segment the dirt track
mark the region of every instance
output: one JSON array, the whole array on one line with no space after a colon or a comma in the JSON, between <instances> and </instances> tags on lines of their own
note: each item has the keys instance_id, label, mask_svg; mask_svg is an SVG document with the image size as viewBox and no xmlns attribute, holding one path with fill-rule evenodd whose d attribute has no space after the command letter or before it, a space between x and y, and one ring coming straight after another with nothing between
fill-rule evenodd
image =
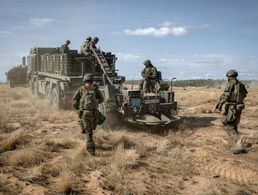
<instances>
[{"instance_id":1,"label":"dirt track","mask_svg":"<svg viewBox=\"0 0 258 195\"><path fill-rule=\"evenodd\" d=\"M242 134L253 143L247 154L233 155L228 150L228 136L220 125L219 113L210 113L214 105L222 90L223 89L189 88L176 88L176 98L180 107L179 114L182 119L177 128L171 128L168 132L158 128L156 133L137 129L129 129L125 127L109 130L97 129L94 136L97 147L97 157L90 157L85 155L84 146L84 138L78 129L76 113L72 111L59 112L50 108L43 100L32 96L27 89L22 88L10 89L2 84L0 88L0 102L1 106L0 117L0 194L41 194L253 194L258 193L258 120L258 89L250 89L239 129Z\"/></svg>"}]
</instances>

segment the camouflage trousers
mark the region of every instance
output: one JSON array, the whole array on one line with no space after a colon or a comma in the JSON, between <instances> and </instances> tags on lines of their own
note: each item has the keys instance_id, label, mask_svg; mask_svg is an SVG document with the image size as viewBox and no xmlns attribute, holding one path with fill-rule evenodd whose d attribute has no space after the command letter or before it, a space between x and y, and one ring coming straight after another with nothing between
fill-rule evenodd
<instances>
[{"instance_id":1,"label":"camouflage trousers","mask_svg":"<svg viewBox=\"0 0 258 195\"><path fill-rule=\"evenodd\" d=\"M147 93L153 92L154 94L156 92L155 83L155 81L150 79L145 79L143 82L142 87L143 91Z\"/></svg>"},{"instance_id":2,"label":"camouflage trousers","mask_svg":"<svg viewBox=\"0 0 258 195\"><path fill-rule=\"evenodd\" d=\"M239 139L238 124L240 121L242 110L243 109L237 109L237 105L234 105L226 104L224 112L222 115L222 122L227 133L233 140L236 143L238 140Z\"/></svg>"},{"instance_id":3,"label":"camouflage trousers","mask_svg":"<svg viewBox=\"0 0 258 195\"><path fill-rule=\"evenodd\" d=\"M93 132L96 128L97 124L96 120L96 116L95 111L83 111L81 123L85 134L86 148L87 152L91 153L90 154L95 156L95 144L93 138Z\"/></svg>"}]
</instances>

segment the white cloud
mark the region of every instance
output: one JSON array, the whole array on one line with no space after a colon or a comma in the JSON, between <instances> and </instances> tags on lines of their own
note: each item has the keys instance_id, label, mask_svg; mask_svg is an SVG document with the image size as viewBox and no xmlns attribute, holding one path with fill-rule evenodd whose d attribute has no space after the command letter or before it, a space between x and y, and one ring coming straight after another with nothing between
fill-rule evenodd
<instances>
[{"instance_id":1,"label":"white cloud","mask_svg":"<svg viewBox=\"0 0 258 195\"><path fill-rule=\"evenodd\" d=\"M29 23L31 26L36 27L44 27L48 26L52 23L53 19L51 18L30 18Z\"/></svg>"},{"instance_id":2,"label":"white cloud","mask_svg":"<svg viewBox=\"0 0 258 195\"><path fill-rule=\"evenodd\" d=\"M135 54L131 53L122 53L118 52L117 54L116 52L116 56L117 56L119 60L128 61L134 61L139 59L143 57L138 53Z\"/></svg>"},{"instance_id":3,"label":"white cloud","mask_svg":"<svg viewBox=\"0 0 258 195\"><path fill-rule=\"evenodd\" d=\"M181 26L171 26L171 22L166 21L166 22L163 23L161 27L157 28L153 27L142 28L138 28L133 30L129 29L125 29L124 32L126 34L132 36L145 36L160 37L175 36L179 36L183 35L187 33L187 29L185 27Z\"/></svg>"}]
</instances>

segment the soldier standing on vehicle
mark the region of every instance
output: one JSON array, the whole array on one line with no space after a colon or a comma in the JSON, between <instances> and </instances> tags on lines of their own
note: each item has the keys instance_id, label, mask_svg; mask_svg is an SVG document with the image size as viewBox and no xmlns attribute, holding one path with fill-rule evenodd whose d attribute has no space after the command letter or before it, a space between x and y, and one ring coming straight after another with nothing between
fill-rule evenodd
<instances>
[{"instance_id":1,"label":"soldier standing on vehicle","mask_svg":"<svg viewBox=\"0 0 258 195\"><path fill-rule=\"evenodd\" d=\"M155 82L157 82L158 74L156 67L154 67L150 60L146 59L143 63L145 66L146 67L142 70L141 74L143 78L140 83L140 87L141 91L143 89L144 92L155 92Z\"/></svg>"},{"instance_id":2,"label":"soldier standing on vehicle","mask_svg":"<svg viewBox=\"0 0 258 195\"><path fill-rule=\"evenodd\" d=\"M85 50L85 55L92 54L93 54L91 50L93 49L97 49L96 44L98 43L99 39L98 37L94 37L89 43L89 44L86 45Z\"/></svg>"},{"instance_id":3,"label":"soldier standing on vehicle","mask_svg":"<svg viewBox=\"0 0 258 195\"><path fill-rule=\"evenodd\" d=\"M69 51L70 50L68 45L71 43L70 40L66 40L65 44L61 45L60 52L63 53L68 53Z\"/></svg>"},{"instance_id":4,"label":"soldier standing on vehicle","mask_svg":"<svg viewBox=\"0 0 258 195\"><path fill-rule=\"evenodd\" d=\"M98 43L99 39L98 37L94 37L90 44L90 47L93 49L97 49L96 44Z\"/></svg>"},{"instance_id":5,"label":"soldier standing on vehicle","mask_svg":"<svg viewBox=\"0 0 258 195\"><path fill-rule=\"evenodd\" d=\"M101 93L96 85L93 85L93 75L91 74L86 74L83 79L83 81L85 85L78 89L73 98L74 102L73 104L74 108L78 110L79 117L79 121L78 121L82 131L82 133L85 133L86 141L86 149L91 155L95 156L95 145L93 139L93 132L96 128L96 126L101 124L105 121L105 117L104 116L98 109L98 104L103 102L105 100L104 99Z\"/></svg>"},{"instance_id":6,"label":"soldier standing on vehicle","mask_svg":"<svg viewBox=\"0 0 258 195\"><path fill-rule=\"evenodd\" d=\"M238 124L240 121L242 111L245 107L244 100L248 93L245 86L241 81L237 80L237 78L238 74L236 70L232 69L227 72L226 75L228 79L228 82L220 99L216 107L219 111L222 111L222 106L225 104L224 110L222 114L222 123L224 126L228 134L234 142L236 142L240 139L240 135L238 129ZM238 146L233 147L232 146L230 150L234 153L240 153L244 152L244 148L243 147L238 145Z\"/></svg>"},{"instance_id":7,"label":"soldier standing on vehicle","mask_svg":"<svg viewBox=\"0 0 258 195\"><path fill-rule=\"evenodd\" d=\"M88 48L90 43L92 40L92 38L91 37L87 37L85 42L81 45L80 49L80 53L83 54L88 55L87 48Z\"/></svg>"}]
</instances>

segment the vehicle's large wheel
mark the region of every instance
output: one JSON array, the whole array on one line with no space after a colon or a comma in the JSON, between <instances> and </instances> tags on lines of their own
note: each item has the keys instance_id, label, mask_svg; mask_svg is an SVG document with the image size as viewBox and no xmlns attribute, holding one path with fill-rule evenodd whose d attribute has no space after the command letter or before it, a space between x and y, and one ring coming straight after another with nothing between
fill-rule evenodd
<instances>
[{"instance_id":1,"label":"vehicle's large wheel","mask_svg":"<svg viewBox=\"0 0 258 195\"><path fill-rule=\"evenodd\" d=\"M8 81L9 87L13 88L14 86L13 80L10 80Z\"/></svg>"},{"instance_id":2,"label":"vehicle's large wheel","mask_svg":"<svg viewBox=\"0 0 258 195\"><path fill-rule=\"evenodd\" d=\"M32 93L33 95L34 93L34 83L32 79L29 81L29 86L30 90Z\"/></svg>"},{"instance_id":3,"label":"vehicle's large wheel","mask_svg":"<svg viewBox=\"0 0 258 195\"><path fill-rule=\"evenodd\" d=\"M35 80L33 83L33 93L35 96L39 96L38 88L37 83Z\"/></svg>"},{"instance_id":4,"label":"vehicle's large wheel","mask_svg":"<svg viewBox=\"0 0 258 195\"><path fill-rule=\"evenodd\" d=\"M50 84L48 84L46 85L45 94L45 100L46 98L50 105L52 103L51 98L51 93Z\"/></svg>"},{"instance_id":5,"label":"vehicle's large wheel","mask_svg":"<svg viewBox=\"0 0 258 195\"><path fill-rule=\"evenodd\" d=\"M61 104L60 95L59 91L57 87L53 87L51 93L51 103L55 108L59 109L61 108Z\"/></svg>"}]
</instances>

